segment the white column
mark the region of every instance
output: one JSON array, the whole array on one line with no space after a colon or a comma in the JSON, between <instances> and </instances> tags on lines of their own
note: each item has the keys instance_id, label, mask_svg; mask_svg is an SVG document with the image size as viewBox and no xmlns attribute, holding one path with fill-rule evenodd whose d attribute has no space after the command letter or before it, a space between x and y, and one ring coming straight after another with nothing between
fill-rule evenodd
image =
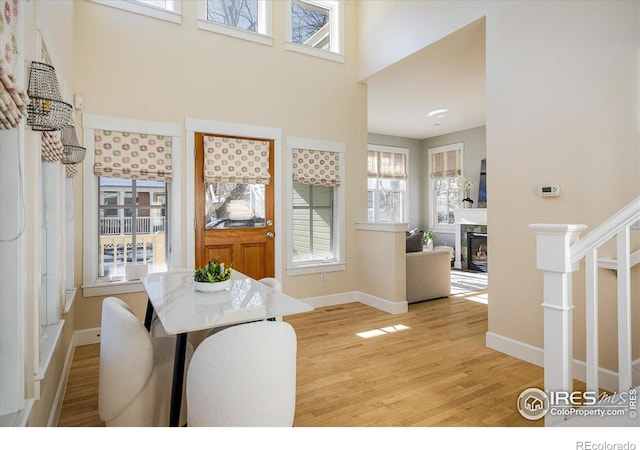
<instances>
[{"instance_id":1,"label":"white column","mask_svg":"<svg viewBox=\"0 0 640 450\"><path fill-rule=\"evenodd\" d=\"M537 269L544 271L543 280L544 284L543 293L544 323L544 388L546 392L556 391L573 392L572 361L573 357L572 338L572 316L571 273L578 269L571 264L570 246L578 239L580 231L586 229L585 225L534 224L529 227L535 231L537 239ZM545 419L545 425L551 425L562 420L562 417L547 415Z\"/></svg>"}]
</instances>

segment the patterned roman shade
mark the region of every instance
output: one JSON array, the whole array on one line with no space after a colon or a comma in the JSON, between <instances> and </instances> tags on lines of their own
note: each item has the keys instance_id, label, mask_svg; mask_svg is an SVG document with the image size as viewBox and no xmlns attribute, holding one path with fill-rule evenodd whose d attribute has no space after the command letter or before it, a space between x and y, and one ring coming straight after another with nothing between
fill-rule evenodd
<instances>
[{"instance_id":1,"label":"patterned roman shade","mask_svg":"<svg viewBox=\"0 0 640 450\"><path fill-rule=\"evenodd\" d=\"M94 172L97 176L172 182L172 138L168 136L103 130L95 130L94 140L95 148Z\"/></svg>"},{"instance_id":2,"label":"patterned roman shade","mask_svg":"<svg viewBox=\"0 0 640 450\"><path fill-rule=\"evenodd\" d=\"M292 161L293 177L293 181L295 182L313 185L328 186L340 186L339 161L340 154L338 152L298 149L294 148Z\"/></svg>"},{"instance_id":3,"label":"patterned roman shade","mask_svg":"<svg viewBox=\"0 0 640 450\"><path fill-rule=\"evenodd\" d=\"M66 178L73 178L79 173L78 164L65 164L65 174Z\"/></svg>"},{"instance_id":4,"label":"patterned roman shade","mask_svg":"<svg viewBox=\"0 0 640 450\"><path fill-rule=\"evenodd\" d=\"M59 161L63 158L64 152L64 148L60 136L60 132L55 132L43 131L41 138L41 147L42 159L48 162L54 162Z\"/></svg>"},{"instance_id":5,"label":"patterned roman shade","mask_svg":"<svg viewBox=\"0 0 640 450\"><path fill-rule=\"evenodd\" d=\"M270 184L269 162L270 142L266 141L218 136L204 136L204 177L207 182L222 182L252 184Z\"/></svg>"},{"instance_id":6,"label":"patterned roman shade","mask_svg":"<svg viewBox=\"0 0 640 450\"><path fill-rule=\"evenodd\" d=\"M368 176L372 177L388 179L407 179L406 166L406 155L401 153L391 152L368 151Z\"/></svg>"},{"instance_id":7,"label":"patterned roman shade","mask_svg":"<svg viewBox=\"0 0 640 450\"><path fill-rule=\"evenodd\" d=\"M29 99L21 88L17 84L13 71L17 60L18 52L16 37L15 32L18 16L19 1L11 0L0 0L0 43L2 43L0 57L0 129L9 129L17 127L18 123L26 113L26 109Z\"/></svg>"},{"instance_id":8,"label":"patterned roman shade","mask_svg":"<svg viewBox=\"0 0 640 450\"><path fill-rule=\"evenodd\" d=\"M431 174L432 178L450 177L459 176L462 174L460 159L461 150L457 149L449 151L436 153L432 153L432 167Z\"/></svg>"}]
</instances>

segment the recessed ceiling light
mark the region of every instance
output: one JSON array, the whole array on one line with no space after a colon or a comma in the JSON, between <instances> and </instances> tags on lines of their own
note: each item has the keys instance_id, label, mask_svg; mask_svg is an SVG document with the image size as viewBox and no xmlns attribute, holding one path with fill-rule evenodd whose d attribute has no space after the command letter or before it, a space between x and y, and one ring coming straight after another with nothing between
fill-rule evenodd
<instances>
[{"instance_id":1,"label":"recessed ceiling light","mask_svg":"<svg viewBox=\"0 0 640 450\"><path fill-rule=\"evenodd\" d=\"M428 113L428 117L439 116L437 117L442 117L445 115L443 114L449 111L446 109L436 109L438 110L434 110Z\"/></svg>"}]
</instances>

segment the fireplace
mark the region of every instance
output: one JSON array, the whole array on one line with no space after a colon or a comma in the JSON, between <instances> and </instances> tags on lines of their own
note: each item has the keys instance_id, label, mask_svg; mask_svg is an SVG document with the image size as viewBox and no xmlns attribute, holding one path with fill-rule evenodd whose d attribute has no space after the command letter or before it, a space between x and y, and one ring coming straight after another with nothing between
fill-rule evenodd
<instances>
[{"instance_id":1,"label":"fireplace","mask_svg":"<svg viewBox=\"0 0 640 450\"><path fill-rule=\"evenodd\" d=\"M487 233L468 232L467 235L467 269L470 271L487 272L488 268L487 236Z\"/></svg>"}]
</instances>

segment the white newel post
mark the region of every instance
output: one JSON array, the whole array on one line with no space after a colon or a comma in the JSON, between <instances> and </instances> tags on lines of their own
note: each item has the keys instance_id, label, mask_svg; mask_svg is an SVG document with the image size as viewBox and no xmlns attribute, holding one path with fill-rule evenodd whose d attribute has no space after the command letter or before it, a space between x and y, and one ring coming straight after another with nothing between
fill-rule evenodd
<instances>
[{"instance_id":1,"label":"white newel post","mask_svg":"<svg viewBox=\"0 0 640 450\"><path fill-rule=\"evenodd\" d=\"M572 362L573 358L572 337L572 310L571 273L577 270L577 265L572 265L570 249L586 226L582 225L533 224L529 226L536 234L537 250L536 267L543 272L544 346L544 388L546 392L555 391L573 392ZM545 425L551 425L564 419L560 416L554 416L547 414L545 418Z\"/></svg>"}]
</instances>

